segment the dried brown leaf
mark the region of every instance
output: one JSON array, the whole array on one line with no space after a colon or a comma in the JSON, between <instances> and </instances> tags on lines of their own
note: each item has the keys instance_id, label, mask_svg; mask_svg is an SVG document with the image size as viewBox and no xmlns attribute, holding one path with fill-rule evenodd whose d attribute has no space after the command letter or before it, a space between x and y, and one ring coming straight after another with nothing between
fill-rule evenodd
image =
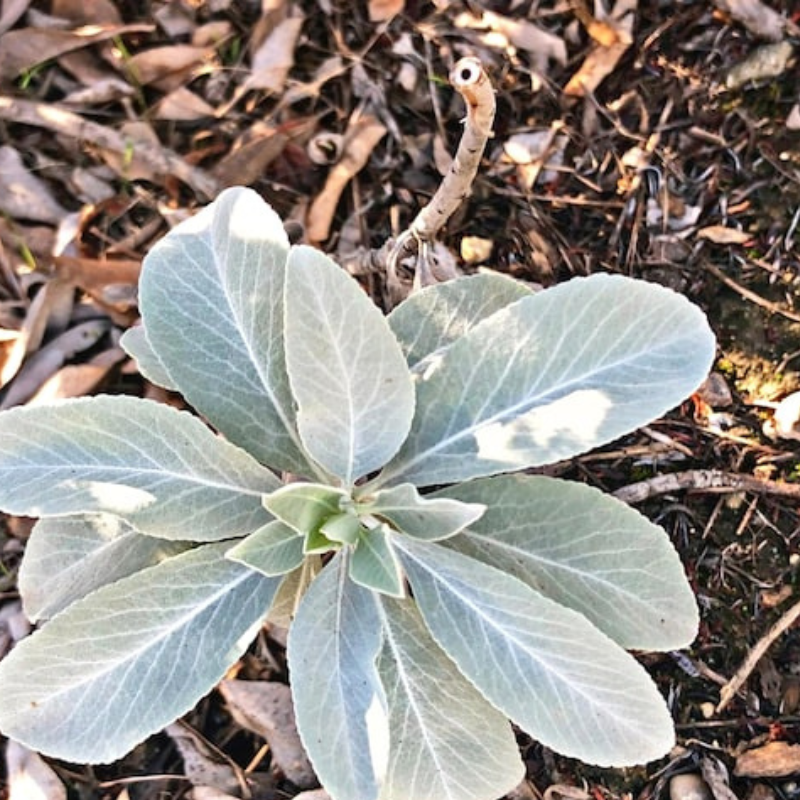
<instances>
[{"instance_id":1,"label":"dried brown leaf","mask_svg":"<svg viewBox=\"0 0 800 800\"><path fill-rule=\"evenodd\" d=\"M191 44L200 47L214 47L218 45L233 34L233 25L227 20L213 20L205 24L199 26L192 32L191 39Z\"/></svg>"},{"instance_id":2,"label":"dried brown leaf","mask_svg":"<svg viewBox=\"0 0 800 800\"><path fill-rule=\"evenodd\" d=\"M93 144L105 150L119 155L123 160L117 164L128 169L120 174L130 178L130 168L135 166L159 178L176 178L184 182L200 195L207 198L214 198L220 191L219 185L208 173L191 165L184 159L155 140L137 141L112 128L98 124L52 104L40 103L9 97L0 96L0 119L6 119L17 123L31 125L55 131L62 135Z\"/></svg>"},{"instance_id":3,"label":"dried brown leaf","mask_svg":"<svg viewBox=\"0 0 800 800\"><path fill-rule=\"evenodd\" d=\"M213 49L180 44L152 48L135 54L125 62L125 66L140 85L147 86L151 85L163 91L171 91L182 85L191 74L213 55Z\"/></svg>"},{"instance_id":4,"label":"dried brown leaf","mask_svg":"<svg viewBox=\"0 0 800 800\"><path fill-rule=\"evenodd\" d=\"M565 95L575 97L583 97L594 92L603 80L613 72L622 57L633 42L633 28L638 0L617 0L612 12L604 17L597 15L597 22L602 23L616 32L616 40L610 45L596 44L563 90ZM612 38L603 37L603 41L612 41Z\"/></svg>"},{"instance_id":5,"label":"dried brown leaf","mask_svg":"<svg viewBox=\"0 0 800 800\"><path fill-rule=\"evenodd\" d=\"M24 403L36 394L47 380L51 378L67 361L79 353L95 345L109 329L109 322L105 320L92 320L76 325L58 336L33 354L25 363L8 388L0 404L0 409L5 409Z\"/></svg>"},{"instance_id":6,"label":"dried brown leaf","mask_svg":"<svg viewBox=\"0 0 800 800\"><path fill-rule=\"evenodd\" d=\"M6 744L6 760L8 779L8 800L67 800L67 790L55 772L39 755L13 740L8 740Z\"/></svg>"},{"instance_id":7,"label":"dried brown leaf","mask_svg":"<svg viewBox=\"0 0 800 800\"><path fill-rule=\"evenodd\" d=\"M183 86L179 86L159 101L153 112L153 118L163 120L194 121L215 116L215 110L200 96Z\"/></svg>"},{"instance_id":8,"label":"dried brown leaf","mask_svg":"<svg viewBox=\"0 0 800 800\"><path fill-rule=\"evenodd\" d=\"M515 48L526 51L534 58L538 70L545 71L548 61L552 60L561 65L566 64L567 60L566 44L561 37L547 31L524 19L516 19L500 15L486 10L483 15L484 20L492 30L504 34Z\"/></svg>"},{"instance_id":9,"label":"dried brown leaf","mask_svg":"<svg viewBox=\"0 0 800 800\"><path fill-rule=\"evenodd\" d=\"M123 22L116 5L112 0L52 0L51 12L54 16L68 20L76 25L119 25Z\"/></svg>"},{"instance_id":10,"label":"dried brown leaf","mask_svg":"<svg viewBox=\"0 0 800 800\"><path fill-rule=\"evenodd\" d=\"M64 366L44 382L36 392L28 401L27 405L46 404L57 400L85 396L97 390L116 366L124 361L128 356L121 348L115 347L99 353L86 363Z\"/></svg>"},{"instance_id":11,"label":"dried brown leaf","mask_svg":"<svg viewBox=\"0 0 800 800\"><path fill-rule=\"evenodd\" d=\"M776 11L759 0L713 0L716 6L741 23L757 36L776 42L782 38L786 25L785 19Z\"/></svg>"},{"instance_id":12,"label":"dried brown leaf","mask_svg":"<svg viewBox=\"0 0 800 800\"><path fill-rule=\"evenodd\" d=\"M351 179L367 165L370 155L388 130L375 118L367 115L359 117L353 116L345 134L345 144L341 159L331 170L322 191L314 200L308 212L307 225L307 236L311 242L321 242L328 238L338 202L344 189Z\"/></svg>"},{"instance_id":13,"label":"dried brown leaf","mask_svg":"<svg viewBox=\"0 0 800 800\"><path fill-rule=\"evenodd\" d=\"M233 762L190 727L180 720L168 726L165 731L175 744L183 760L185 775L194 786L205 786L236 795L240 790L244 782Z\"/></svg>"},{"instance_id":14,"label":"dried brown leaf","mask_svg":"<svg viewBox=\"0 0 800 800\"><path fill-rule=\"evenodd\" d=\"M0 149L0 209L10 217L54 224L58 222L68 213L53 196L47 184L27 169L19 152L9 145L2 145Z\"/></svg>"},{"instance_id":15,"label":"dried brown leaf","mask_svg":"<svg viewBox=\"0 0 800 800\"><path fill-rule=\"evenodd\" d=\"M99 43L123 34L149 32L153 30L153 26L148 24L132 24L107 26L93 25L69 31L33 28L27 28L11 30L0 36L0 73L7 78L12 78L42 62L57 58L64 54Z\"/></svg>"},{"instance_id":16,"label":"dried brown leaf","mask_svg":"<svg viewBox=\"0 0 800 800\"><path fill-rule=\"evenodd\" d=\"M88 106L112 102L133 96L136 92L135 88L125 81L119 78L112 76L93 81L84 88L70 93L63 98L62 103L66 106Z\"/></svg>"},{"instance_id":17,"label":"dried brown leaf","mask_svg":"<svg viewBox=\"0 0 800 800\"><path fill-rule=\"evenodd\" d=\"M738 777L759 778L779 778L800 773L800 745L779 741L774 741L744 752L737 757L733 773Z\"/></svg>"},{"instance_id":18,"label":"dried brown leaf","mask_svg":"<svg viewBox=\"0 0 800 800\"><path fill-rule=\"evenodd\" d=\"M294 52L305 18L299 15L289 17L278 24L275 28L254 53L251 66L252 71L240 91L260 90L276 94L280 93L284 88L289 71L294 64Z\"/></svg>"},{"instance_id":19,"label":"dried brown leaf","mask_svg":"<svg viewBox=\"0 0 800 800\"><path fill-rule=\"evenodd\" d=\"M92 295L101 293L108 285L126 284L134 286L138 283L141 267L141 261L124 259L108 260L100 260L62 255L53 258L57 273L62 280L73 283Z\"/></svg>"},{"instance_id":20,"label":"dried brown leaf","mask_svg":"<svg viewBox=\"0 0 800 800\"><path fill-rule=\"evenodd\" d=\"M369 0L368 5L368 14L371 22L381 22L386 21L402 13L405 7L405 0Z\"/></svg>"},{"instance_id":21,"label":"dried brown leaf","mask_svg":"<svg viewBox=\"0 0 800 800\"><path fill-rule=\"evenodd\" d=\"M230 150L214 168L214 174L222 186L249 185L263 174L264 168L282 153L290 137L276 128L262 121L258 121L239 137Z\"/></svg>"},{"instance_id":22,"label":"dried brown leaf","mask_svg":"<svg viewBox=\"0 0 800 800\"><path fill-rule=\"evenodd\" d=\"M4 33L12 27L22 16L29 7L31 0L5 0L2 4L2 11L0 14L0 34Z\"/></svg>"},{"instance_id":23,"label":"dried brown leaf","mask_svg":"<svg viewBox=\"0 0 800 800\"><path fill-rule=\"evenodd\" d=\"M744 231L722 225L711 225L700 229L697 233L697 237L703 239L719 244L743 244L753 238L752 235Z\"/></svg>"},{"instance_id":24,"label":"dried brown leaf","mask_svg":"<svg viewBox=\"0 0 800 800\"><path fill-rule=\"evenodd\" d=\"M219 688L235 721L240 725L266 739L272 752L273 762L291 782L301 788L311 788L319 784L301 742L296 726L290 690L288 686L274 682L256 681L224 680Z\"/></svg>"}]
</instances>

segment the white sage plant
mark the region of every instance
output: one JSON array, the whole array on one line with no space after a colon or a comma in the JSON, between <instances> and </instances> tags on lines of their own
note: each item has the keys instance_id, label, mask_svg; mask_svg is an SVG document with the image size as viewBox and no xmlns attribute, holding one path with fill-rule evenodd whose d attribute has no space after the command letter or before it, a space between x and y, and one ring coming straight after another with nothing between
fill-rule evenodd
<instances>
[{"instance_id":1,"label":"white sage plant","mask_svg":"<svg viewBox=\"0 0 800 800\"><path fill-rule=\"evenodd\" d=\"M145 258L140 289L142 325L126 333L123 343L149 381L179 392L201 417L134 396L94 396L0 413L0 507L8 513L37 517L18 578L25 611L42 626L0 662L0 731L34 749L71 762L110 762L193 707L243 653L266 619L290 619L288 662L298 729L320 781L335 800L491 800L512 789L525 774L510 721L559 753L601 766L631 765L662 757L674 743L671 715L656 685L627 650L671 650L691 643L698 623L697 607L676 552L664 531L624 504L585 485L523 472L583 453L646 424L678 404L702 382L714 358L714 338L700 309L659 285L602 273L537 292L500 274L480 274L421 289L385 317L356 282L326 255L305 245L290 246L278 215L252 190L235 187L164 237Z\"/></svg>"}]
</instances>

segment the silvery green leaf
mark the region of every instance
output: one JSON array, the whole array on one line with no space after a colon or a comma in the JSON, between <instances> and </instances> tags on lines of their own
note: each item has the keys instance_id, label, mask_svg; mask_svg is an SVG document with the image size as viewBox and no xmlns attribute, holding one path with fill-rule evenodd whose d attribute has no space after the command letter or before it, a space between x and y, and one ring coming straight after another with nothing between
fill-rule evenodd
<instances>
[{"instance_id":1,"label":"silvery green leaf","mask_svg":"<svg viewBox=\"0 0 800 800\"><path fill-rule=\"evenodd\" d=\"M152 348L146 335L143 324L129 329L123 333L119 343L128 355L135 359L139 371L147 380L156 385L172 391L177 391L177 388L160 358Z\"/></svg>"},{"instance_id":2,"label":"silvery green leaf","mask_svg":"<svg viewBox=\"0 0 800 800\"><path fill-rule=\"evenodd\" d=\"M696 636L698 621L697 605L678 556L664 531L628 506L588 486L541 476L519 475L480 479L449 488L441 493L468 502L486 502L489 506L487 512L459 537L449 540L447 545L516 577L551 599L581 613L622 647L647 650L669 650L687 646Z\"/></svg>"},{"instance_id":3,"label":"silvery green leaf","mask_svg":"<svg viewBox=\"0 0 800 800\"><path fill-rule=\"evenodd\" d=\"M3 701L0 705L0 729L6 735L47 755L73 762L109 762L126 754L133 746L192 708L217 682L242 653L256 633L274 595L279 579L269 579L222 557L229 543L206 544L104 587L70 606L37 632L20 642L0 664L0 683L3 687Z\"/></svg>"},{"instance_id":4,"label":"silvery green leaf","mask_svg":"<svg viewBox=\"0 0 800 800\"><path fill-rule=\"evenodd\" d=\"M307 535L317 531L328 518L340 513L343 509L342 504L349 497L343 490L321 484L307 483L293 483L281 487L263 499L264 505L272 514L302 535Z\"/></svg>"},{"instance_id":5,"label":"silvery green leaf","mask_svg":"<svg viewBox=\"0 0 800 800\"><path fill-rule=\"evenodd\" d=\"M380 779L385 768L388 731L384 695L375 664L381 644L381 624L374 596L348 579L347 552L341 551L330 561L308 589L300 604L288 637L288 659L298 730L319 779L335 800L376 800Z\"/></svg>"},{"instance_id":6,"label":"silvery green leaf","mask_svg":"<svg viewBox=\"0 0 800 800\"><path fill-rule=\"evenodd\" d=\"M419 486L448 483L550 463L602 445L660 416L688 396L704 379L714 358L715 340L703 313L681 296L661 286L614 275L600 274L573 280L522 299L494 313L447 348L417 376L417 412L406 443L374 485L409 481Z\"/></svg>"},{"instance_id":7,"label":"silvery green leaf","mask_svg":"<svg viewBox=\"0 0 800 800\"><path fill-rule=\"evenodd\" d=\"M221 193L215 201L190 219L181 223L153 247L145 259L140 282L140 303L147 340L181 394L232 442L247 449L258 460L275 468L311 475L314 470L303 453L296 429L291 394L285 368L283 333L283 289L289 245L280 218L254 191L236 186Z\"/></svg>"},{"instance_id":8,"label":"silvery green leaf","mask_svg":"<svg viewBox=\"0 0 800 800\"><path fill-rule=\"evenodd\" d=\"M437 351L451 344L488 316L521 298L531 294L531 290L521 282L497 273L488 272L459 278L430 286L413 293L390 313L387 319L405 354L410 367L417 368L421 361Z\"/></svg>"},{"instance_id":9,"label":"silvery green leaf","mask_svg":"<svg viewBox=\"0 0 800 800\"><path fill-rule=\"evenodd\" d=\"M19 570L18 583L26 614L33 622L47 619L96 589L153 565L186 549L186 544L142 535L121 519L107 515L44 518L36 523L26 544L25 555Z\"/></svg>"},{"instance_id":10,"label":"silvery green leaf","mask_svg":"<svg viewBox=\"0 0 800 800\"><path fill-rule=\"evenodd\" d=\"M382 527L377 527L363 534L351 556L350 567L350 576L352 580L364 587L392 597L403 597L405 593L404 579L398 558L393 549L389 533Z\"/></svg>"},{"instance_id":11,"label":"silvery green leaf","mask_svg":"<svg viewBox=\"0 0 800 800\"><path fill-rule=\"evenodd\" d=\"M0 414L0 508L10 513L41 517L81 514L106 513L123 518L144 534L171 539L194 541L209 541L248 534L270 519L261 503L262 496L279 486L277 479L245 452L217 436L192 415L155 402L124 396L98 396L6 411Z\"/></svg>"},{"instance_id":12,"label":"silvery green leaf","mask_svg":"<svg viewBox=\"0 0 800 800\"><path fill-rule=\"evenodd\" d=\"M643 668L633 658L579 614L544 597L514 577L440 545L398 536L393 538L423 618L437 643L456 663L461 671L493 705L543 744L564 755L602 766L623 766L644 763L663 756L675 744L672 721L665 702Z\"/></svg>"},{"instance_id":13,"label":"silvery green leaf","mask_svg":"<svg viewBox=\"0 0 800 800\"><path fill-rule=\"evenodd\" d=\"M387 489L379 490L366 501L358 501L358 508L363 513L375 514L388 521L398 530L414 537L431 541L447 538L454 535L479 518L486 509L486 505L479 503L467 503L444 497L422 497L412 484L401 484Z\"/></svg>"},{"instance_id":14,"label":"silvery green leaf","mask_svg":"<svg viewBox=\"0 0 800 800\"><path fill-rule=\"evenodd\" d=\"M349 512L344 512L330 518L321 526L320 531L327 539L343 544L349 544L353 545L357 543L360 536L366 532L358 517Z\"/></svg>"},{"instance_id":15,"label":"silvery green leaf","mask_svg":"<svg viewBox=\"0 0 800 800\"><path fill-rule=\"evenodd\" d=\"M512 730L506 718L481 696L431 638L412 600L397 601L382 596L380 600L383 621L384 643L378 665L387 698L390 731L389 763L380 797L389 800L494 800L512 790L524 778L524 769Z\"/></svg>"},{"instance_id":16,"label":"silvery green leaf","mask_svg":"<svg viewBox=\"0 0 800 800\"><path fill-rule=\"evenodd\" d=\"M336 476L347 486L353 485L356 479L382 466L397 452L409 429L414 409L413 383L401 350L384 317L353 278L322 253L310 247L292 247L287 268L285 300L285 337L286 359L292 390L298 406L298 428L306 451L326 470Z\"/></svg>"},{"instance_id":17,"label":"silvery green leaf","mask_svg":"<svg viewBox=\"0 0 800 800\"><path fill-rule=\"evenodd\" d=\"M293 529L279 520L273 520L237 543L225 553L225 557L249 567L269 577L283 575L290 572L300 566L304 560L303 538Z\"/></svg>"}]
</instances>

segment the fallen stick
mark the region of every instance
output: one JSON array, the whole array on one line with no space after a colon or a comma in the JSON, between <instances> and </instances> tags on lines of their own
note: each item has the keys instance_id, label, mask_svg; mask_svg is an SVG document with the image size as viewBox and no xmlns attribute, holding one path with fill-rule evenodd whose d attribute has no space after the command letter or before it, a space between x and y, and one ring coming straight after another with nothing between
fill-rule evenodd
<instances>
[{"instance_id":1,"label":"fallen stick","mask_svg":"<svg viewBox=\"0 0 800 800\"><path fill-rule=\"evenodd\" d=\"M800 499L800 485L760 479L751 476L729 473L719 470L690 470L682 472L661 475L623 487L612 493L616 498L628 504L640 503L653 497L676 491L690 490L710 492L737 492L744 491L759 494L769 494Z\"/></svg>"},{"instance_id":2,"label":"fallen stick","mask_svg":"<svg viewBox=\"0 0 800 800\"><path fill-rule=\"evenodd\" d=\"M722 688L720 692L720 701L716 707L716 712L719 713L724 710L741 688L757 665L776 639L792 626L800 616L800 600L786 612L780 618L755 645L750 651L734 675Z\"/></svg>"}]
</instances>

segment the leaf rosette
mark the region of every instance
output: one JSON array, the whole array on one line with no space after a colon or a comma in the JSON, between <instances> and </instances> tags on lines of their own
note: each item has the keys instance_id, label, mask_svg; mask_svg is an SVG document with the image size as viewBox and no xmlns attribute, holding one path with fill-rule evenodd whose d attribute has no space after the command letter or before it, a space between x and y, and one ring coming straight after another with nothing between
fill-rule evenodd
<instances>
[{"instance_id":1,"label":"leaf rosette","mask_svg":"<svg viewBox=\"0 0 800 800\"><path fill-rule=\"evenodd\" d=\"M102 396L0 413L0 508L38 518L19 581L27 611L45 624L0 663L0 730L56 758L92 762L113 760L193 706L243 652L267 614L291 621L288 656L298 729L321 781L335 800L488 800L512 789L524 774L509 720L560 753L602 765L630 765L661 757L674 742L672 721L656 686L626 649L676 649L692 641L698 612L676 552L662 530L614 499L579 484L518 473L605 444L671 410L702 382L714 356L714 339L700 310L665 288L608 274L581 278L539 293L500 275L482 274L423 289L385 317L354 280L325 255L305 246L289 247L280 219L254 192L236 187L168 234L146 257L141 280L141 324L122 339L149 380L180 393L204 419L144 399Z\"/></svg>"}]
</instances>

